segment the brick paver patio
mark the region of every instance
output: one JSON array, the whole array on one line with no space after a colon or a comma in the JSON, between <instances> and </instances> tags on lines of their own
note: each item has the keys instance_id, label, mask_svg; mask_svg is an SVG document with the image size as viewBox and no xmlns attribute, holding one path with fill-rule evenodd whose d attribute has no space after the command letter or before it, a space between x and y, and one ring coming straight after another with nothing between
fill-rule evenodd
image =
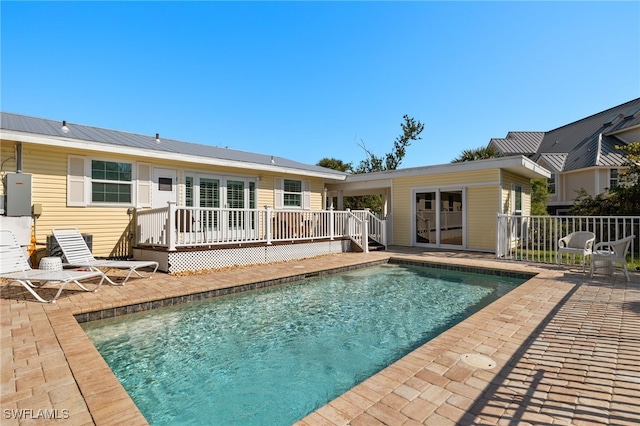
<instances>
[{"instance_id":1,"label":"brick paver patio","mask_svg":"<svg viewBox=\"0 0 640 426\"><path fill-rule=\"evenodd\" d=\"M533 279L301 420L298 425L386 425L511 424L634 425L640 422L640 274L631 272L631 284L620 274L590 278L581 269L514 262L499 262L486 255L450 252L424 252L413 249L393 248L389 251L364 254L350 253L291 262L225 270L196 275L172 276L158 273L151 279L132 279L123 287L104 285L94 294L66 289L55 305L37 303L21 286L3 288L0 299L0 402L2 425L58 423L72 425L147 424L145 420L74 318L74 314L101 315L93 313L151 305L156 306L184 295L242 286L395 257L538 273ZM464 362L480 355L488 358L495 366Z\"/></svg>"}]
</instances>

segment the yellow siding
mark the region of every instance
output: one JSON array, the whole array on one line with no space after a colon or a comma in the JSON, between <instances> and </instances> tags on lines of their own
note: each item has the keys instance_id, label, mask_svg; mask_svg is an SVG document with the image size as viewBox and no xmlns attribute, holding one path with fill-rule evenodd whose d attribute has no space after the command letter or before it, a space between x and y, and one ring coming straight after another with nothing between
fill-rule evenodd
<instances>
[{"instance_id":1,"label":"yellow siding","mask_svg":"<svg viewBox=\"0 0 640 426\"><path fill-rule=\"evenodd\" d=\"M1 167L0 172L0 178L4 179L5 172L15 172L16 170L15 147L15 143L7 141L1 140L0 143L0 163ZM5 191L4 185L0 185L0 194L4 195Z\"/></svg>"},{"instance_id":2,"label":"yellow siding","mask_svg":"<svg viewBox=\"0 0 640 426\"><path fill-rule=\"evenodd\" d=\"M128 207L67 207L67 160L69 155L76 155L113 161L139 162L150 163L148 159L127 155L117 155L70 149L65 151L57 147L52 147L30 144L23 144L23 172L33 174L32 203L43 205L43 213L36 222L36 237L39 247L43 247L52 228L73 227L80 229L82 233L93 235L93 253L99 257L111 255L119 239L123 236L129 221ZM192 163L173 161L156 161L151 166L178 170L178 182L182 187L185 171L228 176L258 177L257 172L227 167L195 167ZM258 208L262 208L266 205L274 206L273 189L275 175L262 174L262 179L257 182L258 193L257 198ZM312 193L311 198L311 209L320 209L322 205L323 180L319 178L310 178L292 174L286 178L309 180ZM15 171L15 160L10 159L14 154L14 142L2 141L1 148L2 161L8 160L3 164L2 173Z\"/></svg>"},{"instance_id":3,"label":"yellow siding","mask_svg":"<svg viewBox=\"0 0 640 426\"><path fill-rule=\"evenodd\" d=\"M267 205L273 208L275 204L274 193L275 183L275 179L279 177L283 177L283 175L269 174L261 174L261 179L258 183L259 192L258 193L258 201L257 208L263 208ZM310 206L311 210L318 210L322 209L322 200L324 188L324 181L320 178L310 178L305 176L295 175L287 175L288 180L289 179L309 180L310 184L311 197L310 198Z\"/></svg>"},{"instance_id":4,"label":"yellow siding","mask_svg":"<svg viewBox=\"0 0 640 426\"><path fill-rule=\"evenodd\" d=\"M446 173L422 176L401 177L393 179L393 199L392 203L393 221L393 243L398 245L409 246L412 244L411 226L415 219L411 217L413 199L412 198L412 190L419 188L432 188L453 187L462 188L472 184L489 183L494 183L497 189L497 183L499 179L499 174L497 169L484 170L453 173ZM494 212L494 216L497 208L497 196L494 196L495 205Z\"/></svg>"},{"instance_id":5,"label":"yellow siding","mask_svg":"<svg viewBox=\"0 0 640 426\"><path fill-rule=\"evenodd\" d=\"M529 179L509 172L503 172L502 181L502 192L503 214L512 214L512 199L513 193L512 188L515 183L522 187L522 215L529 215L531 210L531 184Z\"/></svg>"},{"instance_id":6,"label":"yellow siding","mask_svg":"<svg viewBox=\"0 0 640 426\"><path fill-rule=\"evenodd\" d=\"M393 179L394 188L403 187L415 188L418 187L441 187L448 186L465 185L482 182L498 182L499 178L499 174L497 169L487 169L485 170L470 171L451 173L444 173L420 176L400 177Z\"/></svg>"},{"instance_id":7,"label":"yellow siding","mask_svg":"<svg viewBox=\"0 0 640 426\"><path fill-rule=\"evenodd\" d=\"M496 224L499 201L499 188L496 186L488 186L484 187L471 187L466 190L467 199L466 207L467 227L467 248L475 250L491 251L495 250Z\"/></svg>"}]
</instances>

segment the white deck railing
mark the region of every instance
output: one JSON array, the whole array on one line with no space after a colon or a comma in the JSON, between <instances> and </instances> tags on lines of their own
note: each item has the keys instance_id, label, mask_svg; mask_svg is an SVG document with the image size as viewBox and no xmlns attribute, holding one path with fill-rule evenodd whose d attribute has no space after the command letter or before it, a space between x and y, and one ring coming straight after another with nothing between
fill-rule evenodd
<instances>
[{"instance_id":1,"label":"white deck railing","mask_svg":"<svg viewBox=\"0 0 640 426\"><path fill-rule=\"evenodd\" d=\"M169 250L174 250L179 247L194 247L256 243L270 244L285 241L298 241L322 239L350 238L366 252L368 248L367 242L370 234L379 242L386 245L386 224L368 211L344 211L324 210L316 211L290 210L275 210L267 206L263 209L239 209L178 207L173 203L169 203L168 207L137 211L136 217L136 246L146 246L165 247Z\"/></svg>"},{"instance_id":2,"label":"white deck railing","mask_svg":"<svg viewBox=\"0 0 640 426\"><path fill-rule=\"evenodd\" d=\"M523 260L545 263L555 263L559 239L573 232L580 231L589 231L594 233L596 237L595 243L618 240L630 235L636 236L629 250L630 262L634 265L640 263L639 245L640 241L640 216L519 216L498 214L497 221L496 258ZM560 262L573 264L577 261L573 256L560 257Z\"/></svg>"}]
</instances>

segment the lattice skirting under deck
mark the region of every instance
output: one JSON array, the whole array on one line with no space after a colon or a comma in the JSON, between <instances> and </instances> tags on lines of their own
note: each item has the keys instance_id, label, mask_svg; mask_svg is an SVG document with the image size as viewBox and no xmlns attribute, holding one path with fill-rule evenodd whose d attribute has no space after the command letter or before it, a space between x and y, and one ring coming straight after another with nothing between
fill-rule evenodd
<instances>
[{"instance_id":1,"label":"lattice skirting under deck","mask_svg":"<svg viewBox=\"0 0 640 426\"><path fill-rule=\"evenodd\" d=\"M308 258L329 254L333 254L351 251L351 244L349 240L326 241L292 244L216 249L208 249L170 252L139 248L134 249L134 258L138 260L154 260L159 262L159 270L170 273L176 273L224 268L229 267L271 263Z\"/></svg>"}]
</instances>

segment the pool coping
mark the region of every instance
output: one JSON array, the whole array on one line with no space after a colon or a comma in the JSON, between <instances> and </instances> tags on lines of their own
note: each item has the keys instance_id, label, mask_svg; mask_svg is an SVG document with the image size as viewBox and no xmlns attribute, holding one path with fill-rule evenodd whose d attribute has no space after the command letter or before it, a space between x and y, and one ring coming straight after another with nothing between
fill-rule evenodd
<instances>
[{"instance_id":1,"label":"pool coping","mask_svg":"<svg viewBox=\"0 0 640 426\"><path fill-rule=\"evenodd\" d=\"M2 408L33 408L46 403L38 393L49 391L48 404L54 408L70 407L71 424L148 424L145 419L82 329L74 315L84 315L96 310L104 312L122 307L125 302L134 300L134 304L151 303L156 294L164 295L163 299L185 297L185 282L189 287L188 294L214 293L224 287L252 285L261 280L246 278L243 271L216 271L213 276L221 281L212 289L211 274L200 277L177 277L160 275L150 280L134 280L124 288L104 287L97 293L79 293L60 300L57 305L46 305L30 302L2 299L3 387ZM495 270L536 275L501 298L336 399L300 420L299 425L381 424L380 419L387 419L390 424L416 417L406 416L406 410L389 408L389 401L397 397L399 390L409 392L409 387L402 380L417 381L416 374L420 374L437 384L445 377L455 384L455 377L461 370L457 363L447 359L448 367L431 358L431 353L446 354L452 347L465 342L459 335L469 336L469 330L479 330L478 317L484 325L497 321L506 309L515 306L523 299L537 299L538 311L532 317L534 321L551 312L559 301L574 287L587 279L584 274L569 274L567 280L567 270L523 263L508 263L482 258L475 259L441 258L415 252L409 253L386 252L372 255L339 255L324 259L307 259L273 267L272 278L262 280L266 282L285 281L321 274L334 269L361 267L388 262L393 256L421 264L426 261L449 268L448 264ZM50 396L57 388L45 380L25 379L21 376L39 369L28 365L40 363L40 373L48 376L47 357L56 357L55 371L59 371L60 379L54 382L57 387L62 380L70 395L65 399ZM508 332L517 339L492 352L482 343L482 350L498 357L499 367L503 367L518 346L516 341L526 342L535 330L535 324L527 324L520 332ZM454 404L444 401L427 417L442 422L445 418L452 424L465 416L464 403ZM484 371L478 379L488 387L498 373ZM19 361L17 353L22 350L16 339L29 347L25 362ZM519 325L512 320L493 330L494 335ZM48 345L42 350L36 337L42 333ZM265 265L246 271L263 274ZM459 391L460 401L465 401L466 389ZM31 334L24 338L17 335L28 330ZM79 391L80 398L73 389L75 385ZM7 364L14 365L8 373ZM304 272L298 273L297 267L303 268Z\"/></svg>"},{"instance_id":2,"label":"pool coping","mask_svg":"<svg viewBox=\"0 0 640 426\"><path fill-rule=\"evenodd\" d=\"M386 259L321 270L310 273L303 273L281 278L272 279L241 285L203 291L127 305L80 313L73 315L79 324L99 320L171 306L218 297L298 282L309 278L326 276L384 264L395 264L427 267L446 270L496 275L527 280L533 278L536 274L489 268L484 268L445 264L423 260L413 260L394 257L390 257Z\"/></svg>"}]
</instances>

